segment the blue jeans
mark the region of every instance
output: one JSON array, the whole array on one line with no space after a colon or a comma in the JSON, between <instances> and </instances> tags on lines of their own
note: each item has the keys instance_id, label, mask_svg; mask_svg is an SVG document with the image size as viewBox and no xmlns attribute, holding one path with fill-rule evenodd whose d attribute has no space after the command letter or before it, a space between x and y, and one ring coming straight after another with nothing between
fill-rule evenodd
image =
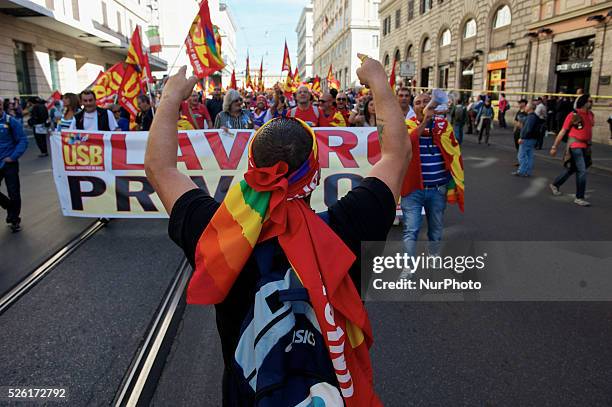
<instances>
[{"instance_id":1,"label":"blue jeans","mask_svg":"<svg viewBox=\"0 0 612 407\"><path fill-rule=\"evenodd\" d=\"M424 206L428 225L429 254L434 255L439 255L443 230L443 218L446 205L446 200L447 186L441 186L436 189L431 189L417 190L408 195L401 198L401 205L403 217L403 239L406 252L409 256L415 256L417 243L422 223L422 209Z\"/></svg>"},{"instance_id":2,"label":"blue jeans","mask_svg":"<svg viewBox=\"0 0 612 407\"><path fill-rule=\"evenodd\" d=\"M524 175L532 175L532 172L534 164L534 152L537 139L523 139L523 143L519 145L518 160L520 165L518 170L519 174Z\"/></svg>"},{"instance_id":3,"label":"blue jeans","mask_svg":"<svg viewBox=\"0 0 612 407\"><path fill-rule=\"evenodd\" d=\"M461 145L463 141L464 133L464 124L454 124L453 127L454 135L458 143Z\"/></svg>"},{"instance_id":4,"label":"blue jeans","mask_svg":"<svg viewBox=\"0 0 612 407\"><path fill-rule=\"evenodd\" d=\"M572 157L573 164L554 180L553 185L559 188L572 174L576 173L576 198L580 199L584 199L586 187L586 180L587 176L585 158L584 153L585 149L577 148L573 148L569 150Z\"/></svg>"}]
</instances>

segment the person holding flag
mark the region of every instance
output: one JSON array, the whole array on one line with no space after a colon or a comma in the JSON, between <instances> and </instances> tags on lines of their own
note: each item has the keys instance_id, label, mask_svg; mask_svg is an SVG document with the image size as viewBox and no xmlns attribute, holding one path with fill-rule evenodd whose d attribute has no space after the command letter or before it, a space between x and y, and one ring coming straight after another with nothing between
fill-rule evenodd
<instances>
[{"instance_id":1,"label":"person holding flag","mask_svg":"<svg viewBox=\"0 0 612 407\"><path fill-rule=\"evenodd\" d=\"M266 398L268 405L304 405L315 402L314 394L327 406L382 406L373 387L373 374L368 350L374 341L366 310L359 296L361 241L385 240L395 216L395 205L400 193L401 183L411 157L411 148L403 115L390 89L384 69L378 61L360 55L363 64L356 72L362 83L370 87L377 101L378 118L383 139L381 157L361 183L336 203L330 206L323 219L310 208L308 198L320 179L317 139L310 127L299 119L283 118L270 121L255 133L249 147L249 166L243 181L230 189L222 203L216 201L177 168L177 148L176 113L181 100L189 96L197 78L186 79L184 67L168 81L150 133L145 159L147 176L170 216L169 236L181 248L195 271L187 289L187 303L192 304L215 304L217 326L221 341L224 361L223 390L223 405L255 405L255 395ZM303 287L300 292L318 325L318 347L284 346L271 356L278 357L274 370L257 369L252 372L243 367L256 357L254 348L242 349L241 325L253 317L252 324L263 324L263 314L250 312L255 307L288 307L281 296L254 303L262 294L263 284L259 275L285 276ZM299 376L299 368L319 362L314 375ZM285 369L289 362L296 363L294 370ZM261 388L266 383L274 383L272 387Z\"/></svg>"}]
</instances>

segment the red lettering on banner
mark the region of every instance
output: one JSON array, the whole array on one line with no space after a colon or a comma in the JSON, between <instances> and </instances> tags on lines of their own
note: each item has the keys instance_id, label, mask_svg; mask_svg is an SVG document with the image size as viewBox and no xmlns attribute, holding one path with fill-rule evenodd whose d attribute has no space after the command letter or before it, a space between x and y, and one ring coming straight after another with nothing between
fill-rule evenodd
<instances>
[{"instance_id":1,"label":"red lettering on banner","mask_svg":"<svg viewBox=\"0 0 612 407\"><path fill-rule=\"evenodd\" d=\"M330 152L334 152L336 154L344 168L358 168L359 166L355 159L350 151L356 147L358 143L358 136L350 131L338 130L315 130L316 135L319 142L319 161L322 168L329 168L329 156ZM329 140L330 136L336 136L342 138L342 144L335 146L329 146Z\"/></svg>"},{"instance_id":2,"label":"red lettering on banner","mask_svg":"<svg viewBox=\"0 0 612 407\"><path fill-rule=\"evenodd\" d=\"M177 161L183 162L188 170L202 170L202 167L199 161L192 144L187 134L188 133L180 132L178 135L178 143L181 154L178 156Z\"/></svg>"},{"instance_id":3,"label":"red lettering on banner","mask_svg":"<svg viewBox=\"0 0 612 407\"><path fill-rule=\"evenodd\" d=\"M381 147L378 135L378 131L374 131L368 135L367 140L367 154L368 162L372 165L376 164L381 158Z\"/></svg>"},{"instance_id":4,"label":"red lettering on banner","mask_svg":"<svg viewBox=\"0 0 612 407\"><path fill-rule=\"evenodd\" d=\"M246 149L251 132L237 132L236 136L234 139L229 155L224 147L218 132L205 132L204 134L209 143L209 144L214 155L221 170L235 170L240 162L242 156Z\"/></svg>"},{"instance_id":5,"label":"red lettering on banner","mask_svg":"<svg viewBox=\"0 0 612 407\"><path fill-rule=\"evenodd\" d=\"M144 163L127 163L127 157L126 134L118 134L111 134L112 158L112 170L144 170Z\"/></svg>"}]
</instances>

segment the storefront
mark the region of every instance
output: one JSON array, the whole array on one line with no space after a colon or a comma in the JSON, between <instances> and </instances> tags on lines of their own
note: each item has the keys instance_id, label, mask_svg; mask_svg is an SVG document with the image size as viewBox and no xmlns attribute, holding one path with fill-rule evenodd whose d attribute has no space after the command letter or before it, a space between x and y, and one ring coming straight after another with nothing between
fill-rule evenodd
<instances>
[{"instance_id":1,"label":"storefront","mask_svg":"<svg viewBox=\"0 0 612 407\"><path fill-rule=\"evenodd\" d=\"M555 69L557 80L556 91L560 93L566 93L575 94L577 89L584 89L585 93L589 92L593 62L592 60L595 41L595 37L591 36L558 43L557 62Z\"/></svg>"},{"instance_id":2,"label":"storefront","mask_svg":"<svg viewBox=\"0 0 612 407\"><path fill-rule=\"evenodd\" d=\"M506 74L508 63L507 56L508 52L507 49L494 51L489 53L487 68L487 90L492 92L491 95L492 99L499 99L499 92L504 92L506 87L506 80L507 76Z\"/></svg>"}]
</instances>

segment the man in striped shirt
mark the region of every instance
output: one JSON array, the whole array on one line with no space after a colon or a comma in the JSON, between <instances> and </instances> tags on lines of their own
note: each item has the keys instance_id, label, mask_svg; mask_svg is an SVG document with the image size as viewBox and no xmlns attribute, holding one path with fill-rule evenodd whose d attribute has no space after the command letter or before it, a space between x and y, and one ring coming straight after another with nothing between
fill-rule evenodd
<instances>
[{"instance_id":1,"label":"man in striped shirt","mask_svg":"<svg viewBox=\"0 0 612 407\"><path fill-rule=\"evenodd\" d=\"M428 225L429 255L438 255L441 243L443 230L443 219L447 201L447 185L452 178L449 170L451 157L443 152L440 140L442 134L453 130L450 124L443 116L435 115L432 109L425 109L432 97L428 94L422 94L415 97L414 104L415 118L406 121L409 130L413 148L413 156L404 180L401 193L401 205L403 216L403 238L406 251L409 256L416 256L416 246L422 224L422 211L424 207ZM408 278L414 270L406 269L399 276L403 279Z\"/></svg>"}]
</instances>

